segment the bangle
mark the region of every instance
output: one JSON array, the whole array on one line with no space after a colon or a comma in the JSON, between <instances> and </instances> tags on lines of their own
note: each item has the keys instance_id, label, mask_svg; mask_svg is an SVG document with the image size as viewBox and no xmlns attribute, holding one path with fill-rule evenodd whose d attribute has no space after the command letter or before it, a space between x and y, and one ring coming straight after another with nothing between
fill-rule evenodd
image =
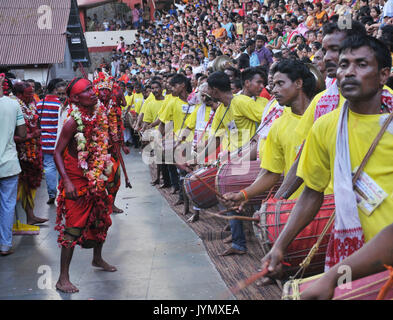
<instances>
[{"instance_id":1,"label":"bangle","mask_svg":"<svg viewBox=\"0 0 393 320\"><path fill-rule=\"evenodd\" d=\"M248 195L246 191L244 190L246 189L243 189L239 191L243 194L245 201L248 201Z\"/></svg>"}]
</instances>

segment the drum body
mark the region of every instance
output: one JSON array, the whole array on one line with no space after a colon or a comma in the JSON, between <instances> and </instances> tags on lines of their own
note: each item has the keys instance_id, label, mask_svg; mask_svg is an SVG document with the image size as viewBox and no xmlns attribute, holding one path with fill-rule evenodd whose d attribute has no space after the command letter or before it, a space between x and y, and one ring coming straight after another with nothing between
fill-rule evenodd
<instances>
[{"instance_id":1,"label":"drum body","mask_svg":"<svg viewBox=\"0 0 393 320\"><path fill-rule=\"evenodd\" d=\"M377 298L378 294L382 287L389 279L389 272L388 270L362 278L335 288L333 300L374 300ZM289 280L285 283L283 289L282 299L287 300L300 300L302 292L320 278L323 274L320 274L309 278ZM387 293L384 300L393 299L393 289L391 288Z\"/></svg>"},{"instance_id":2,"label":"drum body","mask_svg":"<svg viewBox=\"0 0 393 320\"><path fill-rule=\"evenodd\" d=\"M200 208L204 209L212 207L218 203L217 199L216 194L205 185L201 182L191 173L190 173L185 176L184 181L184 188L185 192L188 197L194 204ZM217 171L217 167L212 166L210 167L206 167L200 168L194 171L200 178L214 189L214 187Z\"/></svg>"},{"instance_id":3,"label":"drum body","mask_svg":"<svg viewBox=\"0 0 393 320\"><path fill-rule=\"evenodd\" d=\"M230 192L238 192L243 189L251 185L256 179L261 169L260 166L260 159L255 161L244 162L238 163L231 163L231 162L222 164L217 173L216 182L216 189L220 194L224 194ZM283 175L279 181L272 189L257 197L253 198L249 200L248 205L258 205L270 195L274 195L281 185L283 179Z\"/></svg>"},{"instance_id":4,"label":"drum body","mask_svg":"<svg viewBox=\"0 0 393 320\"><path fill-rule=\"evenodd\" d=\"M292 210L296 203L297 199L287 200L280 200L271 198L263 203L260 210L254 214L254 217L260 217L260 223L254 223L254 232L260 243L265 255L268 253L280 234L286 223ZM293 274L299 269L299 265L308 254L313 245L314 245L335 209L334 195L326 195L320 210L311 223L301 231L292 243L288 247L284 261L291 264L287 271L289 274ZM315 274L323 272L324 268L326 252L333 223L320 243L319 249L315 254L310 264L307 268L305 274Z\"/></svg>"}]
</instances>

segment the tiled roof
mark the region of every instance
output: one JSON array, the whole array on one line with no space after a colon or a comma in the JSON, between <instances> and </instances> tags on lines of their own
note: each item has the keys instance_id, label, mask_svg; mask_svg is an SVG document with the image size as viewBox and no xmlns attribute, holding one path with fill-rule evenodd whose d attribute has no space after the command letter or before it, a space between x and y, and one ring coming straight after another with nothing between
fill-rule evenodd
<instances>
[{"instance_id":1,"label":"tiled roof","mask_svg":"<svg viewBox=\"0 0 393 320\"><path fill-rule=\"evenodd\" d=\"M9 1L1 1L0 6L0 65L50 64L63 62L66 44L66 32L70 12L71 0L13 0ZM44 19L49 16L52 19Z\"/></svg>"}]
</instances>

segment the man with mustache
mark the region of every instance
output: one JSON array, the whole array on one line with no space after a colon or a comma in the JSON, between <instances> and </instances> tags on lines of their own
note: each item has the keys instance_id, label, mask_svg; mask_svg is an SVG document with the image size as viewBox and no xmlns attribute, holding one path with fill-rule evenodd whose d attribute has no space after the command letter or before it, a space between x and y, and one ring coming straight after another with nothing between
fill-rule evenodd
<instances>
[{"instance_id":1,"label":"man with mustache","mask_svg":"<svg viewBox=\"0 0 393 320\"><path fill-rule=\"evenodd\" d=\"M352 34L361 34L366 35L365 27L357 21L352 21L351 29L341 29L336 23L332 22L323 25L323 31L322 50L324 54L325 71L328 79L333 79L329 87L314 97L298 125L295 129L295 133L304 141L315 120L338 107L342 106L344 100L341 95L336 80L336 73L338 65L338 60L339 46L345 38ZM275 195L276 198L288 198L303 182L296 176L296 172L298 163L298 159L293 165L293 167L287 175L280 188Z\"/></svg>"},{"instance_id":2,"label":"man with mustache","mask_svg":"<svg viewBox=\"0 0 393 320\"><path fill-rule=\"evenodd\" d=\"M106 189L106 182L112 170L111 156L108 152L109 144L108 120L105 106L99 102L91 82L82 78L76 78L71 81L66 90L70 103L70 116L63 127L54 152L54 157L56 165L61 177L59 184L59 195L57 199L57 213L56 228L59 232L58 242L61 246L61 263L60 275L55 287L59 290L68 293L79 292L78 288L70 282L69 268L75 245L78 244L85 248L94 248L92 266L101 268L105 271L113 272L118 270L102 259L102 249L108 229L111 224L112 201Z\"/></svg>"},{"instance_id":3,"label":"man with mustache","mask_svg":"<svg viewBox=\"0 0 393 320\"><path fill-rule=\"evenodd\" d=\"M389 50L381 41L369 36L354 35L344 40L340 49L337 77L343 96L346 100L343 106L318 119L313 126L307 138L301 155L297 174L304 182L306 186L290 215L287 223L271 250L262 260L263 267L268 266L269 277L279 276L282 270L282 262L286 249L291 242L313 219L319 210L323 200L323 192L332 183L334 187L336 210L335 220L326 255L325 270L329 269L355 252L384 228L393 223L393 199L391 195L393 191L393 173L391 160L393 156L392 142L392 121L387 128L367 162L359 179L366 188L359 192L360 185L352 186L352 176L363 160L375 138L388 118L388 113L393 113L393 93L384 87L389 75L392 62ZM380 197L372 196L370 201L366 195L375 195L372 190L379 190Z\"/></svg>"},{"instance_id":4,"label":"man with mustache","mask_svg":"<svg viewBox=\"0 0 393 320\"><path fill-rule=\"evenodd\" d=\"M290 111L284 113L281 117L274 121L263 147L261 162L262 171L253 184L237 193L228 193L224 195L225 200L224 203L226 207L233 207L240 204L240 209L244 202L265 192L272 188L278 181L282 173L286 174L289 170L294 160L302 142L291 134L303 115L312 98L315 87L315 79L313 75L305 64L297 60L289 60L285 59L275 65L271 71L273 75L273 93L278 103L281 105L290 107ZM241 250L233 246L227 251L239 254ZM292 196L296 197L300 190Z\"/></svg>"}]
</instances>

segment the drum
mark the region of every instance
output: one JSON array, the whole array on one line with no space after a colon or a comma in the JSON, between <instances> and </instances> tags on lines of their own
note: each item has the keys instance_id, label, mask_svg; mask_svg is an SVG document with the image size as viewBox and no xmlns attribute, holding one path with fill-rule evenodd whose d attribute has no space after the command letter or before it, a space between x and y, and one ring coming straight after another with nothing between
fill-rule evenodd
<instances>
[{"instance_id":1,"label":"drum","mask_svg":"<svg viewBox=\"0 0 393 320\"><path fill-rule=\"evenodd\" d=\"M184 181L184 188L185 192L188 197L194 204L200 208L204 209L212 207L218 203L217 198L215 193L207 187L201 182L191 173L190 173L185 176ZM214 189L214 185L218 168L214 166L198 168L194 173L196 174L204 181L208 184Z\"/></svg>"},{"instance_id":2,"label":"drum","mask_svg":"<svg viewBox=\"0 0 393 320\"><path fill-rule=\"evenodd\" d=\"M376 274L371 275L337 287L334 292L333 300L375 300L382 287L389 279L390 270L387 270ZM303 279L295 279L288 281L284 284L282 296L282 300L300 300L301 294L305 289L311 285L323 275L321 274L315 276ZM393 289L391 288L383 299L393 299Z\"/></svg>"},{"instance_id":3,"label":"drum","mask_svg":"<svg viewBox=\"0 0 393 320\"><path fill-rule=\"evenodd\" d=\"M130 112L126 113L124 113L123 121L126 128L132 128L136 119L135 115L134 115Z\"/></svg>"},{"instance_id":4,"label":"drum","mask_svg":"<svg viewBox=\"0 0 393 320\"><path fill-rule=\"evenodd\" d=\"M220 194L224 194L230 192L238 192L252 184L256 179L261 169L260 166L260 159L255 161L244 162L238 163L231 163L231 162L222 164L217 173L216 182L216 189ZM273 187L271 191L268 191L261 195L257 197L250 199L247 204L251 206L252 205L258 205L270 195L274 195L281 185L283 179L283 175L278 183Z\"/></svg>"},{"instance_id":5,"label":"drum","mask_svg":"<svg viewBox=\"0 0 393 320\"><path fill-rule=\"evenodd\" d=\"M294 206L295 206L297 199L287 200L280 200L271 198L262 204L261 209L253 215L261 220L259 223L253 223L254 232L260 243L263 251L265 255L269 252L285 225ZM314 245L335 209L334 195L326 195L320 210L311 223L298 234L294 241L289 245L284 261L291 265L287 270L288 274L293 274L299 269L299 265L308 254L313 245ZM305 274L315 274L323 272L324 268L326 252L331 230L333 226L333 223L320 243L319 249L314 256L306 270Z\"/></svg>"}]
</instances>

